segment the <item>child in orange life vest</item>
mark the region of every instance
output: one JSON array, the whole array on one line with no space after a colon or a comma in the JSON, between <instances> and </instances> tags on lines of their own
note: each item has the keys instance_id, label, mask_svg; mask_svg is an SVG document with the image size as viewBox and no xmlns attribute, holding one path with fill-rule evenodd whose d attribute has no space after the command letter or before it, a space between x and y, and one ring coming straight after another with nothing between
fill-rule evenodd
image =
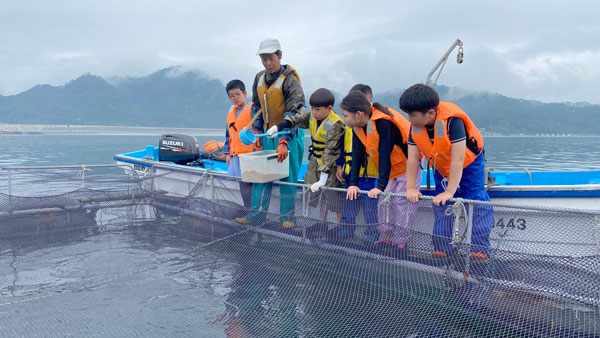
<instances>
[{"instance_id":1,"label":"child in orange life vest","mask_svg":"<svg viewBox=\"0 0 600 338\"><path fill-rule=\"evenodd\" d=\"M225 135L224 152L228 166L228 175L237 177L241 176L240 164L238 155L254 151L254 145L246 145L241 142L238 135L241 130L250 123L252 102L248 103L246 101L247 94L244 83L239 80L233 80L226 84L226 91L233 105L230 108L227 117L227 126ZM240 181L239 184L244 207L248 210L251 206L252 184Z\"/></svg>"},{"instance_id":2,"label":"child in orange life vest","mask_svg":"<svg viewBox=\"0 0 600 338\"><path fill-rule=\"evenodd\" d=\"M342 183L336 178L336 161L340 155L340 146L345 133L344 123L341 117L332 110L335 100L332 92L324 88L320 88L311 95L309 101L312 110L298 114L288 116L267 131L268 135L274 135L279 131L296 127L310 130L312 143L309 149L309 163L304 182L309 185L313 194L310 198L311 204L314 207L319 200L315 194L322 186L342 188ZM340 194L333 191L325 191L324 197L329 210L339 213L342 198L334 198Z\"/></svg>"},{"instance_id":3,"label":"child in orange life vest","mask_svg":"<svg viewBox=\"0 0 600 338\"><path fill-rule=\"evenodd\" d=\"M454 197L484 201L490 200L484 186L485 180L483 138L475 125L462 109L450 102L440 102L437 92L431 87L421 84L416 84L406 90L402 95L399 102L401 109L407 113L412 124L410 132L408 151L407 175L409 182L415 177L419 162L419 152L428 159L429 165L435 168L434 177L437 196L433 199L435 218L433 242L434 248L432 255L436 257L445 257L453 251L450 241L452 234L452 217L446 216L447 201ZM471 257L478 259L487 259L489 254L489 235L493 221L493 207L476 204L473 213L473 221ZM414 203L418 201L420 193L413 184L409 184L406 191L408 200Z\"/></svg>"},{"instance_id":4,"label":"child in orange life vest","mask_svg":"<svg viewBox=\"0 0 600 338\"><path fill-rule=\"evenodd\" d=\"M368 192L368 197L376 198L384 191L390 193L401 193L405 191L407 182L406 171L406 160L409 122L397 112L389 110L379 103L370 104L365 95L356 91L352 91L342 101L340 106L347 126L353 128L354 132L353 138L352 161L359 164L366 152L378 167L379 175L377 186ZM382 236L375 244L383 243L394 244L400 249L404 248L409 238L417 208L405 199L394 195L384 206L380 203L378 210L379 230ZM360 166L352 166L349 186L347 194L347 199L357 199L359 190L358 181ZM412 184L420 185L420 175L412 178Z\"/></svg>"},{"instance_id":5,"label":"child in orange life vest","mask_svg":"<svg viewBox=\"0 0 600 338\"><path fill-rule=\"evenodd\" d=\"M355 231L356 218L362 208L363 211L364 221L369 226L365 229L364 236L366 242L373 243L379 240L379 232L377 229L377 206L378 200L370 198L365 195L361 195L355 200L345 199L342 207L341 228L339 234L340 237L350 237L354 235ZM358 163L352 163L352 144L353 133L352 128L346 126L346 131L341 150L342 153L337 162L337 171L336 175L338 179L346 184L347 189L349 186L351 169L354 164L362 167L359 173L358 184L359 189L369 191L377 186L378 169L371 159L367 156ZM365 84L356 84L351 88L349 92L358 91L364 94L369 102L373 102L373 93L371 87Z\"/></svg>"}]
</instances>

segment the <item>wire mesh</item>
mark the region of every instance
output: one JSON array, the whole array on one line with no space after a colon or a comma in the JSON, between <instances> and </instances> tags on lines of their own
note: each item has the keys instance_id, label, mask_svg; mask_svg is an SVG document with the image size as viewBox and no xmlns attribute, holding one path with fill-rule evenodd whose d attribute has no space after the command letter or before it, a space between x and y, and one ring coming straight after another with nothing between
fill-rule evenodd
<instances>
[{"instance_id":1,"label":"wire mesh","mask_svg":"<svg viewBox=\"0 0 600 338\"><path fill-rule=\"evenodd\" d=\"M362 195L357 201L348 201L343 190L328 189L319 193L310 193L305 186L297 185L292 216L279 214L283 197L276 182L264 210L248 207L237 179L212 173L114 167L89 168L82 180L79 168L17 169L3 172L0 202L0 331L1 336L177 337L202 336L275 337L349 337L358 336L439 337L524 336L553 337L594 337L600 334L600 214L593 211L537 208L458 200L450 206L436 210L428 198L409 205L402 195L383 195L375 202ZM434 223L442 224L446 235L434 234ZM447 251L445 258L431 254L442 246ZM485 232L481 224L491 227L488 246ZM472 256L471 252L486 252L487 257ZM283 218L295 226L284 228ZM240 224L240 219L252 219L252 223Z\"/></svg>"}]
</instances>

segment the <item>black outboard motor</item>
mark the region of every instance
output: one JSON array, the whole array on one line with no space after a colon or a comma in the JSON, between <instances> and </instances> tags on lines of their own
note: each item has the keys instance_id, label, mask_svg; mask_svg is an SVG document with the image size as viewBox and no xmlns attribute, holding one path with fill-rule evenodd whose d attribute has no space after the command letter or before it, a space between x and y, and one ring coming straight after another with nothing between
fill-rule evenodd
<instances>
[{"instance_id":1,"label":"black outboard motor","mask_svg":"<svg viewBox=\"0 0 600 338\"><path fill-rule=\"evenodd\" d=\"M200 156L199 153L199 146L195 137L181 134L163 134L159 143L159 161L168 161L183 165L198 160Z\"/></svg>"}]
</instances>

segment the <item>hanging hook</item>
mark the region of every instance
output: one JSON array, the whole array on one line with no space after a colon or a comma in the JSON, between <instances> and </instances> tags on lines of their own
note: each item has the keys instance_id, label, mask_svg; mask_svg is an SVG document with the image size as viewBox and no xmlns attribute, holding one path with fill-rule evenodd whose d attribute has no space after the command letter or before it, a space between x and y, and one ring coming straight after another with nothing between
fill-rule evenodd
<instances>
[{"instance_id":1,"label":"hanging hook","mask_svg":"<svg viewBox=\"0 0 600 338\"><path fill-rule=\"evenodd\" d=\"M460 64L463 62L464 53L463 52L463 47L461 47L463 46L459 47L457 55L457 63Z\"/></svg>"}]
</instances>

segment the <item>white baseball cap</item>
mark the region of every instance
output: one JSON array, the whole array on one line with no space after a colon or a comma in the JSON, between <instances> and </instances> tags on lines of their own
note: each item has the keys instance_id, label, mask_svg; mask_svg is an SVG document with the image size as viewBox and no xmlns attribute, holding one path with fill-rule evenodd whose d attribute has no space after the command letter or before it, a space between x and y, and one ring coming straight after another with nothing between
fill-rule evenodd
<instances>
[{"instance_id":1,"label":"white baseball cap","mask_svg":"<svg viewBox=\"0 0 600 338\"><path fill-rule=\"evenodd\" d=\"M256 54L258 55L263 54L269 54L274 53L279 50L281 50L281 46L278 40L276 39L270 38L260 42L259 49Z\"/></svg>"}]
</instances>

